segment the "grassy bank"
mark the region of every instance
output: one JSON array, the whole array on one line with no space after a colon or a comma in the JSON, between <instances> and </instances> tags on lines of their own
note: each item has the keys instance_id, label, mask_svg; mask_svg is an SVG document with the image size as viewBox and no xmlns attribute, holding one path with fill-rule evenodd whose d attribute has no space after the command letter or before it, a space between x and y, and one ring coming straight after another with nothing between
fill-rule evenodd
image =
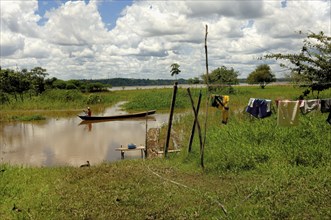
<instances>
[{"instance_id":1,"label":"grassy bank","mask_svg":"<svg viewBox=\"0 0 331 220\"><path fill-rule=\"evenodd\" d=\"M221 175L207 172L196 171L177 163L157 159L146 161L140 160L98 165L87 168L64 167L60 168L23 168L2 166L0 187L1 191L0 212L2 219L221 219L225 218L238 219L324 219L330 218L330 168L287 168L274 170L235 172L228 172ZM15 205L19 210L12 210Z\"/></svg>"},{"instance_id":2,"label":"grassy bank","mask_svg":"<svg viewBox=\"0 0 331 220\"><path fill-rule=\"evenodd\" d=\"M249 98L293 99L301 94L301 89L285 86L268 86L263 90L257 87L238 87L230 97L230 116L228 125L220 124L221 112L210 107L206 116L205 101L206 96L204 90L201 114L199 120L204 130L204 120L207 116L207 134L204 159L205 169L200 168L199 140L196 133L191 153L186 152L193 120L193 114L182 114L183 111L191 112L190 103L185 89L179 90L175 114L174 135L177 135L182 151L166 159L126 160L114 163L106 163L85 168L67 167L42 168L20 167L0 163L0 219L226 219L331 219L331 213L331 131L331 127L326 121L327 115L316 111L299 117L300 125L293 127L278 127L276 114L264 119L253 119L243 111ZM124 107L130 111L153 109L165 112L169 110L172 89L121 91L97 94L104 100L91 105L96 108L103 108L121 100L129 101ZM321 93L321 98L331 98L331 90ZM196 101L200 90L191 90ZM7 106L6 111L14 110L16 106ZM68 103L67 109L76 107ZM84 107L85 101L76 108ZM19 210L13 210L14 204ZM19 111L25 111L22 106Z\"/></svg>"}]
</instances>

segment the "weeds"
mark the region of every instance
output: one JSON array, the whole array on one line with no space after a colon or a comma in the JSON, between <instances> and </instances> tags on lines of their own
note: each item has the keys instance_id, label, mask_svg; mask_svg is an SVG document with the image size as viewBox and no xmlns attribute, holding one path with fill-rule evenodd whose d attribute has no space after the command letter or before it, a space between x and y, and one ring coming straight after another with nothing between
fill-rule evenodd
<instances>
[{"instance_id":1,"label":"weeds","mask_svg":"<svg viewBox=\"0 0 331 220\"><path fill-rule=\"evenodd\" d=\"M43 120L47 119L43 116L39 115L33 115L31 116L12 116L11 119L15 121L35 121Z\"/></svg>"}]
</instances>

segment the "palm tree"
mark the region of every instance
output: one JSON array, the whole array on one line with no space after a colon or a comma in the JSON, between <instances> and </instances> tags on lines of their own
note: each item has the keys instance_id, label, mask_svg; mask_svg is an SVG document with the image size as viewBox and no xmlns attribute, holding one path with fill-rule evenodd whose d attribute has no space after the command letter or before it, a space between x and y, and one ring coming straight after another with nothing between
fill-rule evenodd
<instances>
[{"instance_id":1,"label":"palm tree","mask_svg":"<svg viewBox=\"0 0 331 220\"><path fill-rule=\"evenodd\" d=\"M177 75L182 71L180 70L179 69L180 65L176 63L173 63L171 66L171 71L170 69L171 75L172 76L176 75L175 76L176 80L177 80L176 74Z\"/></svg>"}]
</instances>

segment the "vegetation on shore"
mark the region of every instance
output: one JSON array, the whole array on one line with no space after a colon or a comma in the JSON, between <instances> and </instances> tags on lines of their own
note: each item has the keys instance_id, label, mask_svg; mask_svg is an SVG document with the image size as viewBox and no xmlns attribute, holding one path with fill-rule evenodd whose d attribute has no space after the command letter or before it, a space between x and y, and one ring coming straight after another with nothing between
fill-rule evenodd
<instances>
[{"instance_id":1,"label":"vegetation on shore","mask_svg":"<svg viewBox=\"0 0 331 220\"><path fill-rule=\"evenodd\" d=\"M182 151L167 158L158 158L143 160L126 160L113 163L105 163L85 168L65 167L38 168L14 166L0 163L0 216L4 219L225 219L331 219L331 175L331 127L325 120L328 116L317 111L304 115L300 115L300 125L293 127L277 127L275 109L271 117L264 119L251 118L244 110L249 98L296 99L302 90L291 86L269 86L262 90L257 87L246 87L235 87L230 95L230 116L228 125L221 125L221 111L210 107L206 116L206 94L204 90L199 121L202 123L207 115L207 136L205 151L205 169L200 168L198 136L195 137L191 154L186 151L193 121L193 115L186 90L180 87L177 97L174 130L180 136ZM98 110L122 100L129 101L123 106L130 111L153 109L168 112L172 94L172 89L154 89L152 90L121 91L97 93L100 101L91 104L92 108ZM22 112L39 109L74 109L79 110L87 105L89 94L79 94L69 102L60 98L62 94L56 98L38 96L34 99L18 106L8 104L0 111L0 115L8 114L11 110L18 109ZM320 93L320 98L331 98L331 88ZM199 89L192 89L193 98L197 100ZM225 88L214 92L225 95ZM192 114L178 114L184 111L191 112ZM315 98L313 93L306 98Z\"/></svg>"}]
</instances>

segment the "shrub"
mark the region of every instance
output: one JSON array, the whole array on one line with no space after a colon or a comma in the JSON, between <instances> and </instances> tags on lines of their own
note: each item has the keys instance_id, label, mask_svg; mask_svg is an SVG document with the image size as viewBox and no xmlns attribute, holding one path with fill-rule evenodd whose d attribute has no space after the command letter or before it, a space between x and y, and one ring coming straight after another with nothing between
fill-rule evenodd
<instances>
[{"instance_id":1,"label":"shrub","mask_svg":"<svg viewBox=\"0 0 331 220\"><path fill-rule=\"evenodd\" d=\"M0 104L5 104L10 102L7 94L2 92L0 94Z\"/></svg>"},{"instance_id":2,"label":"shrub","mask_svg":"<svg viewBox=\"0 0 331 220\"><path fill-rule=\"evenodd\" d=\"M101 102L102 100L100 96L98 95L90 94L87 99L87 104L96 104Z\"/></svg>"},{"instance_id":3,"label":"shrub","mask_svg":"<svg viewBox=\"0 0 331 220\"><path fill-rule=\"evenodd\" d=\"M59 100L67 102L68 101L80 100L84 98L82 94L79 91L75 90L49 90L42 94L42 99L44 100L46 99L51 101L55 101Z\"/></svg>"}]
</instances>

